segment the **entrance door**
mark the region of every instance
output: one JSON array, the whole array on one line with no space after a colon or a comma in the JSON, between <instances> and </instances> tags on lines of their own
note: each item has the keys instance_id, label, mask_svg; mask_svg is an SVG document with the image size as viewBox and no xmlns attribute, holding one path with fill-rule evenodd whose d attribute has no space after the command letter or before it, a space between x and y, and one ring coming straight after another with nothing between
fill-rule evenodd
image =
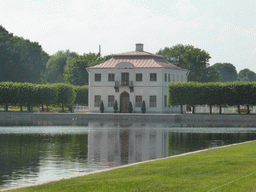
<instances>
[{"instance_id":1,"label":"entrance door","mask_svg":"<svg viewBox=\"0 0 256 192\"><path fill-rule=\"evenodd\" d=\"M129 73L122 73L121 76L122 79L121 80L122 82L120 83L124 86L128 86L129 84Z\"/></svg>"},{"instance_id":2,"label":"entrance door","mask_svg":"<svg viewBox=\"0 0 256 192\"><path fill-rule=\"evenodd\" d=\"M129 98L129 94L128 93L124 91L125 92L121 93L120 98L120 112L127 113L128 112Z\"/></svg>"}]
</instances>

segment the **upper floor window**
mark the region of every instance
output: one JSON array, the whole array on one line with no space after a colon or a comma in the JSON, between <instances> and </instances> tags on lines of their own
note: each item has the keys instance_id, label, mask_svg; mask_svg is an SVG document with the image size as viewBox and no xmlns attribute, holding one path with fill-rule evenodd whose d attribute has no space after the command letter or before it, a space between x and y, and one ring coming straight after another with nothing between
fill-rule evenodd
<instances>
[{"instance_id":1,"label":"upper floor window","mask_svg":"<svg viewBox=\"0 0 256 192\"><path fill-rule=\"evenodd\" d=\"M95 81L101 81L101 74L96 73L95 76Z\"/></svg>"},{"instance_id":2,"label":"upper floor window","mask_svg":"<svg viewBox=\"0 0 256 192\"><path fill-rule=\"evenodd\" d=\"M136 73L136 81L142 81L142 73Z\"/></svg>"},{"instance_id":3,"label":"upper floor window","mask_svg":"<svg viewBox=\"0 0 256 192\"><path fill-rule=\"evenodd\" d=\"M115 81L115 74L108 74L108 81Z\"/></svg>"},{"instance_id":4,"label":"upper floor window","mask_svg":"<svg viewBox=\"0 0 256 192\"><path fill-rule=\"evenodd\" d=\"M168 74L168 82L170 82L170 74Z\"/></svg>"},{"instance_id":5,"label":"upper floor window","mask_svg":"<svg viewBox=\"0 0 256 192\"><path fill-rule=\"evenodd\" d=\"M165 83L167 80L167 74L165 72Z\"/></svg>"},{"instance_id":6,"label":"upper floor window","mask_svg":"<svg viewBox=\"0 0 256 192\"><path fill-rule=\"evenodd\" d=\"M150 73L150 81L157 81L157 74L155 73Z\"/></svg>"}]
</instances>

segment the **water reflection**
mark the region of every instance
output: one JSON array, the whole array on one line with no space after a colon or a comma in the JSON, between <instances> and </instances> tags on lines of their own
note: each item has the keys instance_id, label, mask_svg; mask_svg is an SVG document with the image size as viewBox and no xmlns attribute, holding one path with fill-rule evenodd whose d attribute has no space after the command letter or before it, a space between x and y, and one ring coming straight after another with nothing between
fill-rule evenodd
<instances>
[{"instance_id":1,"label":"water reflection","mask_svg":"<svg viewBox=\"0 0 256 192\"><path fill-rule=\"evenodd\" d=\"M92 122L85 126L60 126L0 127L0 188L7 188L15 186L20 186L32 183L46 181L74 175L81 173L94 171L100 169L141 161L169 156L211 147L219 146L244 141L256 139L256 128L182 128L172 127L168 124L158 123L124 123L106 123Z\"/></svg>"}]
</instances>

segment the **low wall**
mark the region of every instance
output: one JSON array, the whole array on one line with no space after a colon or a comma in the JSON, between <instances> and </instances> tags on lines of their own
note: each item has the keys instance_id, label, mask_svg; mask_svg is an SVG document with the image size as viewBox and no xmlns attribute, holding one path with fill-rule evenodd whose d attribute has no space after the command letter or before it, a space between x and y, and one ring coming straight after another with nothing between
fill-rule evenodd
<instances>
[{"instance_id":1,"label":"low wall","mask_svg":"<svg viewBox=\"0 0 256 192\"><path fill-rule=\"evenodd\" d=\"M193 127L197 126L202 127L208 126L212 127L215 126L219 126L226 127L224 126L247 127L256 127L256 115L215 115L191 114L187 114L183 115L179 114L139 114L131 113L133 114L110 113L45 113L40 113L18 112L0 112L0 125L5 125L5 123L18 124L20 123L38 125L70 125L74 124L79 125L84 125L89 122L113 122L145 123L149 122L160 123L169 123L173 125L184 127Z\"/></svg>"}]
</instances>

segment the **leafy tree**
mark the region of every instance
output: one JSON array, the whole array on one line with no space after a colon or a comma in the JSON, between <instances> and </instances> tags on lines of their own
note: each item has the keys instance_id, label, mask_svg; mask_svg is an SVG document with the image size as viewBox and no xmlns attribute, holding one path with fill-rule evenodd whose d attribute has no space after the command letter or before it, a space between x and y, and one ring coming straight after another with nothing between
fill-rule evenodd
<instances>
[{"instance_id":1,"label":"leafy tree","mask_svg":"<svg viewBox=\"0 0 256 192\"><path fill-rule=\"evenodd\" d=\"M70 52L69 50L64 51L59 51L55 54L50 56L50 57L46 65L46 73L45 71L43 82L48 83L62 83L64 82L63 75L66 71L69 66L75 59L79 58L79 56L78 54L74 52Z\"/></svg>"},{"instance_id":2,"label":"leafy tree","mask_svg":"<svg viewBox=\"0 0 256 192\"><path fill-rule=\"evenodd\" d=\"M168 61L179 67L184 68L190 70L188 81L203 82L214 82L219 80L219 76L217 72L213 69L209 67L209 59L211 58L209 54L205 51L195 47L191 45L185 45L179 44L169 48L167 47L163 48L165 49L161 49L156 53L163 56L167 58Z\"/></svg>"},{"instance_id":3,"label":"leafy tree","mask_svg":"<svg viewBox=\"0 0 256 192\"><path fill-rule=\"evenodd\" d=\"M76 98L74 103L76 104L83 105L88 105L88 86L86 85L84 86L75 86Z\"/></svg>"},{"instance_id":4,"label":"leafy tree","mask_svg":"<svg viewBox=\"0 0 256 192\"><path fill-rule=\"evenodd\" d=\"M256 74L252 71L248 69L244 69L240 71L239 70L238 76L238 80L241 81L247 81L251 82L252 81L256 81Z\"/></svg>"},{"instance_id":5,"label":"leafy tree","mask_svg":"<svg viewBox=\"0 0 256 192\"><path fill-rule=\"evenodd\" d=\"M64 79L66 83L69 83L75 85L87 85L88 83L88 73L86 69L87 67L95 65L103 62L109 58L110 56L101 57L100 54L90 53L89 54L85 54L72 62L68 67L65 74L64 75Z\"/></svg>"},{"instance_id":6,"label":"leafy tree","mask_svg":"<svg viewBox=\"0 0 256 192\"><path fill-rule=\"evenodd\" d=\"M0 81L26 82L36 83L40 83L41 81L42 74L45 69L46 63L48 59L48 54L42 50L42 47L36 42L31 42L22 38L22 37L13 36L13 34L8 32L7 30L0 25Z\"/></svg>"},{"instance_id":7,"label":"leafy tree","mask_svg":"<svg viewBox=\"0 0 256 192\"><path fill-rule=\"evenodd\" d=\"M56 103L62 105L62 112L64 112L64 105L66 105L74 102L75 100L76 94L74 86L70 85L71 84L58 83L54 85L57 87L58 93L58 99Z\"/></svg>"},{"instance_id":8,"label":"leafy tree","mask_svg":"<svg viewBox=\"0 0 256 192\"><path fill-rule=\"evenodd\" d=\"M217 63L212 66L212 67L216 69L218 72L219 70L220 76L220 82L233 82L237 80L237 74L236 67L230 63Z\"/></svg>"}]
</instances>

